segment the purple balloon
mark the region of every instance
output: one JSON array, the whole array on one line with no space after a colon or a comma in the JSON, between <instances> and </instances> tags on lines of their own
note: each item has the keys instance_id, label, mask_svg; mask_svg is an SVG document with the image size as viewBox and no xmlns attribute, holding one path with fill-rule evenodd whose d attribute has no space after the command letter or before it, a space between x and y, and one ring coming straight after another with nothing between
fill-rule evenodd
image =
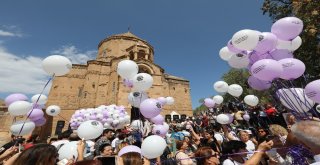
<instances>
[{"instance_id":1,"label":"purple balloon","mask_svg":"<svg viewBox=\"0 0 320 165\"><path fill-rule=\"evenodd\" d=\"M30 120L31 118L32 121L36 121L42 118L43 118L44 114L44 112L40 109L35 109L31 110L27 113L27 117L28 115ZM30 112L32 111L32 113Z\"/></svg>"},{"instance_id":2,"label":"purple balloon","mask_svg":"<svg viewBox=\"0 0 320 165\"><path fill-rule=\"evenodd\" d=\"M133 81L129 79L123 79L123 84L127 87L132 88L133 86Z\"/></svg>"},{"instance_id":3,"label":"purple balloon","mask_svg":"<svg viewBox=\"0 0 320 165\"><path fill-rule=\"evenodd\" d=\"M227 47L229 50L230 51L236 53L242 53L246 50L237 49L239 48L234 47L231 40L229 40L228 44L227 42Z\"/></svg>"},{"instance_id":4,"label":"purple balloon","mask_svg":"<svg viewBox=\"0 0 320 165\"><path fill-rule=\"evenodd\" d=\"M97 120L97 116L94 114L93 114L89 116L89 119L92 120Z\"/></svg>"},{"instance_id":5,"label":"purple balloon","mask_svg":"<svg viewBox=\"0 0 320 165\"><path fill-rule=\"evenodd\" d=\"M14 102L17 101L28 101L28 97L26 95L19 93L15 93L13 94L12 94L8 96L5 98L5 102L6 106L8 106Z\"/></svg>"},{"instance_id":6,"label":"purple balloon","mask_svg":"<svg viewBox=\"0 0 320 165\"><path fill-rule=\"evenodd\" d=\"M277 38L273 33L267 32L263 32L263 34L262 32L258 43L254 50L255 51L260 53L261 54L267 53L268 52L276 48L277 42Z\"/></svg>"},{"instance_id":7,"label":"purple balloon","mask_svg":"<svg viewBox=\"0 0 320 165\"><path fill-rule=\"evenodd\" d=\"M306 96L312 100L318 103L320 103L320 80L316 80L314 81L313 81L307 84L305 88Z\"/></svg>"},{"instance_id":8,"label":"purple balloon","mask_svg":"<svg viewBox=\"0 0 320 165\"><path fill-rule=\"evenodd\" d=\"M166 135L167 131L168 130L164 127L166 126L161 125L157 125L153 127L152 133L155 135L157 135L163 137Z\"/></svg>"},{"instance_id":9,"label":"purple balloon","mask_svg":"<svg viewBox=\"0 0 320 165\"><path fill-rule=\"evenodd\" d=\"M36 126L43 126L46 122L46 118L42 117L44 118L41 118L35 121L34 122Z\"/></svg>"},{"instance_id":10,"label":"purple balloon","mask_svg":"<svg viewBox=\"0 0 320 165\"><path fill-rule=\"evenodd\" d=\"M251 52L249 55L249 59L251 64L253 64L258 61L264 59L266 59L268 57L268 53L264 53L262 54L258 52Z\"/></svg>"},{"instance_id":11,"label":"purple balloon","mask_svg":"<svg viewBox=\"0 0 320 165\"><path fill-rule=\"evenodd\" d=\"M160 115L158 115L155 117L150 119L154 124L158 125L162 125L165 120L163 116L159 114Z\"/></svg>"},{"instance_id":12,"label":"purple balloon","mask_svg":"<svg viewBox=\"0 0 320 165\"><path fill-rule=\"evenodd\" d=\"M269 89L271 86L271 82L261 80L253 76L250 76L248 79L248 83L250 87L254 89L259 91Z\"/></svg>"},{"instance_id":13,"label":"purple balloon","mask_svg":"<svg viewBox=\"0 0 320 165\"><path fill-rule=\"evenodd\" d=\"M165 103L167 102L165 97L160 97L156 99L163 105L167 104Z\"/></svg>"},{"instance_id":14,"label":"purple balloon","mask_svg":"<svg viewBox=\"0 0 320 165\"><path fill-rule=\"evenodd\" d=\"M266 58L277 60L278 61L282 59L289 58L293 58L293 54L288 50L284 49L276 49L271 52L270 53L269 57Z\"/></svg>"},{"instance_id":15,"label":"purple balloon","mask_svg":"<svg viewBox=\"0 0 320 165\"><path fill-rule=\"evenodd\" d=\"M290 80L295 79L299 77L304 73L306 68L304 63L301 61L297 59L291 58L287 58L285 59L279 60L278 62L282 65L283 71L280 77L281 78L286 80Z\"/></svg>"},{"instance_id":16,"label":"purple balloon","mask_svg":"<svg viewBox=\"0 0 320 165\"><path fill-rule=\"evenodd\" d=\"M206 98L205 100L204 98L204 105L209 108L213 108L215 104L214 100L210 98Z\"/></svg>"},{"instance_id":17,"label":"purple balloon","mask_svg":"<svg viewBox=\"0 0 320 165\"><path fill-rule=\"evenodd\" d=\"M43 109L44 107L44 105L41 105L33 103L32 104L33 109Z\"/></svg>"},{"instance_id":18,"label":"purple balloon","mask_svg":"<svg viewBox=\"0 0 320 165\"><path fill-rule=\"evenodd\" d=\"M286 17L281 19L280 19L273 24L271 28L271 32L276 35L279 39L287 41L290 41L297 37L302 31L303 29L303 21L298 18L294 17Z\"/></svg>"},{"instance_id":19,"label":"purple balloon","mask_svg":"<svg viewBox=\"0 0 320 165\"><path fill-rule=\"evenodd\" d=\"M118 155L119 157L127 153L136 152L134 153L139 153L141 156L141 152L142 153L140 148L136 146L132 145L128 145L130 146L126 146L121 149L118 153Z\"/></svg>"},{"instance_id":20,"label":"purple balloon","mask_svg":"<svg viewBox=\"0 0 320 165\"><path fill-rule=\"evenodd\" d=\"M76 122L72 122L71 124L70 122L70 127L78 127L80 125Z\"/></svg>"},{"instance_id":21,"label":"purple balloon","mask_svg":"<svg viewBox=\"0 0 320 165\"><path fill-rule=\"evenodd\" d=\"M143 101L140 105L140 111L143 116L147 118L151 118L155 117L160 114L161 110L162 110L162 106L160 102L155 99L150 99L152 98L148 99L147 99Z\"/></svg>"},{"instance_id":22,"label":"purple balloon","mask_svg":"<svg viewBox=\"0 0 320 165\"><path fill-rule=\"evenodd\" d=\"M104 117L110 117L110 115L108 111L106 110L105 109L102 113Z\"/></svg>"},{"instance_id":23,"label":"purple balloon","mask_svg":"<svg viewBox=\"0 0 320 165\"><path fill-rule=\"evenodd\" d=\"M249 121L250 120L250 116L248 114L244 114L243 117L243 118L245 121Z\"/></svg>"},{"instance_id":24,"label":"purple balloon","mask_svg":"<svg viewBox=\"0 0 320 165\"><path fill-rule=\"evenodd\" d=\"M262 59L264 60L260 60L256 62L255 62L251 68L251 72L253 75L255 77L261 80L267 81L271 81L276 78L280 77L280 74L281 76L283 70L281 65L277 61L270 59Z\"/></svg>"}]
</instances>

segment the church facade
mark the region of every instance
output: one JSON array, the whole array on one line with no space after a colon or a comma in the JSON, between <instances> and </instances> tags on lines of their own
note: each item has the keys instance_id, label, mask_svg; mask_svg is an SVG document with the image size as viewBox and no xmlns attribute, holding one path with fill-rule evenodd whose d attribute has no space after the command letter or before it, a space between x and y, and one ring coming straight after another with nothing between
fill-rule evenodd
<instances>
[{"instance_id":1,"label":"church facade","mask_svg":"<svg viewBox=\"0 0 320 165\"><path fill-rule=\"evenodd\" d=\"M140 73L148 73L153 77L154 81L153 86L146 92L150 98L154 98L172 96L176 102L172 105L165 105L161 114L168 115L173 111L185 116L192 116L192 109L189 82L188 80L167 74L162 67L154 63L154 49L150 44L131 33L128 32L123 34L113 35L101 41L98 46L98 51L96 60L87 61L87 65L77 64L73 64L71 71L66 75L54 78L48 98L47 105L57 105L61 107L61 111L60 115L49 120L47 124L51 127L51 131L53 134L57 127L67 127L67 123L63 124L63 120L69 121L70 118L74 111L83 108L93 108L102 105L108 105L113 104L125 106L128 113L130 114L131 106L127 100L130 89L124 86L122 82L122 78L117 74L117 65L121 60L128 59L135 61L138 64Z\"/></svg>"}]
</instances>

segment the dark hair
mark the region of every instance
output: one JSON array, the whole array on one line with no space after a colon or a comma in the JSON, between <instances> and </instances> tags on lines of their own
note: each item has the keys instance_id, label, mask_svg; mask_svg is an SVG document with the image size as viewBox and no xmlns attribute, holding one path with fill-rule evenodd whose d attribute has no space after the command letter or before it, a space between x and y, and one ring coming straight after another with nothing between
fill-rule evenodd
<instances>
[{"instance_id":1,"label":"dark hair","mask_svg":"<svg viewBox=\"0 0 320 165\"><path fill-rule=\"evenodd\" d=\"M81 160L83 161L78 161L73 164L74 165L102 165L102 162L99 160Z\"/></svg>"},{"instance_id":2,"label":"dark hair","mask_svg":"<svg viewBox=\"0 0 320 165\"><path fill-rule=\"evenodd\" d=\"M36 143L36 141L39 136L38 134L34 134L30 136L26 142L28 143L32 143L30 142L35 143Z\"/></svg>"},{"instance_id":3,"label":"dark hair","mask_svg":"<svg viewBox=\"0 0 320 165\"><path fill-rule=\"evenodd\" d=\"M64 139L68 139L71 133L70 131L65 131L63 132L58 135L58 139L60 140Z\"/></svg>"},{"instance_id":4,"label":"dark hair","mask_svg":"<svg viewBox=\"0 0 320 165\"><path fill-rule=\"evenodd\" d=\"M121 132L121 133L118 134L119 141L120 140L124 140L126 138L126 134Z\"/></svg>"},{"instance_id":5,"label":"dark hair","mask_svg":"<svg viewBox=\"0 0 320 165\"><path fill-rule=\"evenodd\" d=\"M81 140L79 136L77 135L79 134L73 133L71 135L70 133L69 139L68 137L69 141L77 141Z\"/></svg>"},{"instance_id":6,"label":"dark hair","mask_svg":"<svg viewBox=\"0 0 320 165\"><path fill-rule=\"evenodd\" d=\"M246 144L244 142L236 140L231 140L231 141L224 143L223 142L222 148L223 154L230 154L239 152L240 149L244 149L246 148Z\"/></svg>"},{"instance_id":7,"label":"dark hair","mask_svg":"<svg viewBox=\"0 0 320 165\"><path fill-rule=\"evenodd\" d=\"M199 147L195 154L195 157L197 157L197 165L203 165L205 164L205 160L211 157L212 155L212 151L211 147L201 147L200 149Z\"/></svg>"},{"instance_id":8,"label":"dark hair","mask_svg":"<svg viewBox=\"0 0 320 165\"><path fill-rule=\"evenodd\" d=\"M177 140L176 143L176 147L179 151L183 145L184 142L185 144L185 141L183 141Z\"/></svg>"},{"instance_id":9,"label":"dark hair","mask_svg":"<svg viewBox=\"0 0 320 165\"><path fill-rule=\"evenodd\" d=\"M43 165L54 164L58 155L58 151L57 150L54 146L47 144L37 144L32 147L28 149L23 151L17 158L14 162L13 164L18 165Z\"/></svg>"},{"instance_id":10,"label":"dark hair","mask_svg":"<svg viewBox=\"0 0 320 165\"><path fill-rule=\"evenodd\" d=\"M143 161L140 154L135 152L131 152L124 154L121 156L123 160L123 165L138 165L143 164Z\"/></svg>"},{"instance_id":11,"label":"dark hair","mask_svg":"<svg viewBox=\"0 0 320 165\"><path fill-rule=\"evenodd\" d=\"M104 130L102 135L103 135L109 132L114 132L114 130L110 129L106 129Z\"/></svg>"},{"instance_id":12,"label":"dark hair","mask_svg":"<svg viewBox=\"0 0 320 165\"><path fill-rule=\"evenodd\" d=\"M50 138L49 143L49 144L54 141L57 141L59 139L55 138Z\"/></svg>"},{"instance_id":13,"label":"dark hair","mask_svg":"<svg viewBox=\"0 0 320 165\"><path fill-rule=\"evenodd\" d=\"M100 153L102 153L103 152L105 147L110 146L112 145L108 143L105 143L99 146L99 148Z\"/></svg>"}]
</instances>

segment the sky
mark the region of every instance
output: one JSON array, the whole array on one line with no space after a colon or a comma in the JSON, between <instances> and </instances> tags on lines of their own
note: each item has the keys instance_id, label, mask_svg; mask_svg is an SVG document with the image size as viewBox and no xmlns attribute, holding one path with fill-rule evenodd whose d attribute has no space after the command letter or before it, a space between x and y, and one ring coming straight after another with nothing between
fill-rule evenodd
<instances>
[{"instance_id":1,"label":"sky","mask_svg":"<svg viewBox=\"0 0 320 165\"><path fill-rule=\"evenodd\" d=\"M221 79L222 75L230 69L227 63L219 58L219 51L231 38L233 34L242 29L254 29L262 32L269 31L273 22L267 15L263 15L261 10L262 0L241 1L237 0L160 0L156 1L148 0L94 0L90 1L84 0L56 0L52 1L40 0L19 1L15 0L2 0L0 7L0 98L4 98L10 94L18 92L27 94L31 96L40 92L48 79L48 75L41 69L41 62L44 58L53 54L59 54L70 58L73 63L84 63L90 59L95 59L99 42L110 35L127 32L129 26L131 32L150 43L155 49L155 63L164 68L167 73L190 80L192 104L193 108L200 106L199 100L216 94L213 88L213 83Z\"/></svg>"}]
</instances>

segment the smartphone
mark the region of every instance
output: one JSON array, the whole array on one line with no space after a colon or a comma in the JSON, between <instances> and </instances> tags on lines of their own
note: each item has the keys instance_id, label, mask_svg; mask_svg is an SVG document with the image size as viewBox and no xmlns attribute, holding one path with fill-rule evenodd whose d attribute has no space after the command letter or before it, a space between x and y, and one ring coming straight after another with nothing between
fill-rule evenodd
<instances>
[{"instance_id":1,"label":"smartphone","mask_svg":"<svg viewBox=\"0 0 320 165\"><path fill-rule=\"evenodd\" d=\"M277 136L271 135L267 135L266 140L266 142L270 142L268 141L272 140Z\"/></svg>"}]
</instances>

